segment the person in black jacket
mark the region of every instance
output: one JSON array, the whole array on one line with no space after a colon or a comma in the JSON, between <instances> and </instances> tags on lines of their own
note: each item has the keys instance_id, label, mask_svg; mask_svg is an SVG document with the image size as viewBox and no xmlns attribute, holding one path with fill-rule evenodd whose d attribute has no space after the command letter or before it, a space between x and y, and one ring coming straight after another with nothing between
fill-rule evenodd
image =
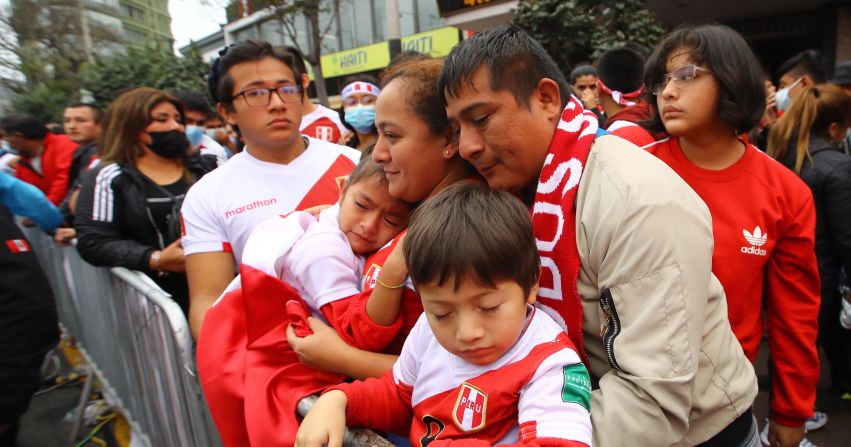
<instances>
[{"instance_id":1,"label":"person in black jacket","mask_svg":"<svg viewBox=\"0 0 851 447\"><path fill-rule=\"evenodd\" d=\"M818 261L822 300L819 318L819 344L823 347L830 366L832 386L851 399L851 331L846 331L840 326L839 317L842 299L839 292L841 269L851 273L851 158L842 151L840 146L851 124L851 96L837 85L820 84L808 88L800 94L770 132L768 142L768 154L796 172L812 190L817 214L815 249Z\"/></svg>"},{"instance_id":2,"label":"person in black jacket","mask_svg":"<svg viewBox=\"0 0 851 447\"><path fill-rule=\"evenodd\" d=\"M194 153L185 133L183 108L178 100L162 91L142 86L120 95L108 108L100 141L101 161L97 167L85 174L81 186L75 223L78 241L77 249L85 260L96 266L120 266L145 272L176 300L186 314L188 310L188 288L185 275L184 255L180 243L180 208L187 189L199 178L216 167L215 157Z\"/></svg>"}]
</instances>

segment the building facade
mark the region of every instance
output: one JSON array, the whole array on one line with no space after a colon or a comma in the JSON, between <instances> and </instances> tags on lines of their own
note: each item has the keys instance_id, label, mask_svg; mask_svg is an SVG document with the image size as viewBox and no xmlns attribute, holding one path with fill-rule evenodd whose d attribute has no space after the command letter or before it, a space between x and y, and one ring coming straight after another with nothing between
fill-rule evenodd
<instances>
[{"instance_id":1,"label":"building facade","mask_svg":"<svg viewBox=\"0 0 851 447\"><path fill-rule=\"evenodd\" d=\"M125 42L128 46L141 47L147 46L172 49L174 41L170 30L171 20L168 10L168 0L117 0L121 11ZM107 1L117 1L115 0L103 0Z\"/></svg>"}]
</instances>

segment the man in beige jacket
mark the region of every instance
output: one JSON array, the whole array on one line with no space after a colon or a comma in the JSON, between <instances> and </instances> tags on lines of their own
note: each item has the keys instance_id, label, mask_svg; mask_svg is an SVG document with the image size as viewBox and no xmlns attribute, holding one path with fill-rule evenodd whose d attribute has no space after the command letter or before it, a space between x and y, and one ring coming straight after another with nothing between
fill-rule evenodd
<instances>
[{"instance_id":1,"label":"man in beige jacket","mask_svg":"<svg viewBox=\"0 0 851 447\"><path fill-rule=\"evenodd\" d=\"M543 278L551 277L550 293L538 296L546 311L571 322L570 301L578 301L573 309L583 315L576 328L566 323L569 335L579 331L594 385L591 411L595 446L758 446L755 421L750 409L757 392L756 375L729 327L724 290L711 272L713 240L710 213L698 196L667 166L623 139L598 133L586 155L565 162L558 185L540 175L558 157L556 133L576 132L580 140L597 127L579 130L579 121L564 122L570 89L553 61L536 41L514 26L488 28L456 46L445 61L439 84L446 100L449 119L459 129L460 153L480 171L491 187L510 190L534 206L532 215L552 211L554 234L536 234L544 268ZM580 266L572 279L564 257L553 256L548 266L549 243L576 244ZM571 203L540 204L541 192L560 188ZM575 235L559 238L575 227Z\"/></svg>"}]
</instances>

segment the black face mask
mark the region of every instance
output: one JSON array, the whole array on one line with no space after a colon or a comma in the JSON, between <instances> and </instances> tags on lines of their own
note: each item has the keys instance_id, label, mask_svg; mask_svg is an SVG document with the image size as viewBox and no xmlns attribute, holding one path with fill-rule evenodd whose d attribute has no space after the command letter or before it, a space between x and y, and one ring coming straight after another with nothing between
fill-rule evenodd
<instances>
[{"instance_id":1,"label":"black face mask","mask_svg":"<svg viewBox=\"0 0 851 447\"><path fill-rule=\"evenodd\" d=\"M148 146L151 151L160 156L166 158L182 158L186 153L190 145L189 141L185 133L179 130L170 130L172 131L153 132L149 132L152 142Z\"/></svg>"}]
</instances>

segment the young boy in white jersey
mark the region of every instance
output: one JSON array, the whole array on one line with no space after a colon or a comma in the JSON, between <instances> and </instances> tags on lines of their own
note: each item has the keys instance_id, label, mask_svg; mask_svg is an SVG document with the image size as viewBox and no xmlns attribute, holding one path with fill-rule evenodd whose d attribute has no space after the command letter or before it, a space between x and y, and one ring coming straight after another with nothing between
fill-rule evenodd
<instances>
[{"instance_id":1,"label":"young boy in white jersey","mask_svg":"<svg viewBox=\"0 0 851 447\"><path fill-rule=\"evenodd\" d=\"M414 446L446 445L464 438L464 445L493 445L498 444L580 446L591 446L590 399L591 388L588 373L562 328L545 313L534 307L541 270L528 210L513 196L476 184L456 184L425 203L415 212L403 247L409 275L421 297L425 311L410 334L392 372L382 377L335 387L321 397L302 423L296 438L298 447L341 446L345 425L406 433Z\"/></svg>"},{"instance_id":2,"label":"young boy in white jersey","mask_svg":"<svg viewBox=\"0 0 851 447\"><path fill-rule=\"evenodd\" d=\"M211 314L227 313L233 319L243 318L247 339L234 339L228 331L202 332L197 351L199 376L215 422L226 445L292 445L297 429L296 406L302 398L344 381L345 376L315 370L300 362L286 341L285 330L289 322L301 337L310 333L306 318L310 314L335 326L341 317L337 310L360 292L363 256L376 251L406 228L412 205L389 196L388 185L383 169L366 154L352 172L337 204L323 211L317 220L311 213L298 211L268 219L257 226L246 243L239 275L227 288L221 298L211 308ZM373 337L389 339L395 336L399 327L388 326L374 330ZM379 290L389 299L402 293L402 288ZM224 353L244 353L234 360ZM235 381L219 379L239 376Z\"/></svg>"}]
</instances>

